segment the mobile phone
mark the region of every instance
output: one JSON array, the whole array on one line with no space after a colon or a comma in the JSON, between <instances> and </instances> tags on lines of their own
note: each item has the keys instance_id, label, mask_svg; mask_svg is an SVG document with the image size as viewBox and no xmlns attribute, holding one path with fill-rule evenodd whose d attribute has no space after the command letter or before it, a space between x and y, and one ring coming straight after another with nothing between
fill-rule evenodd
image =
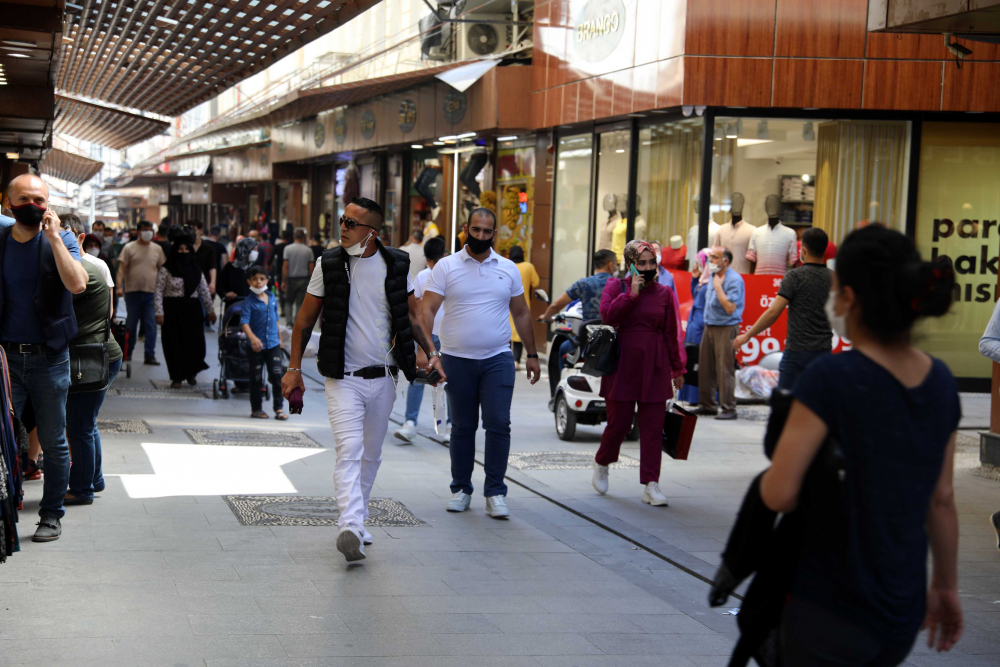
<instances>
[{"instance_id":1,"label":"mobile phone","mask_svg":"<svg viewBox=\"0 0 1000 667\"><path fill-rule=\"evenodd\" d=\"M438 383L441 379L440 372L436 369L432 369L429 373L422 369L418 370L413 384L428 384L433 385Z\"/></svg>"},{"instance_id":2,"label":"mobile phone","mask_svg":"<svg viewBox=\"0 0 1000 667\"><path fill-rule=\"evenodd\" d=\"M629 271L630 275L634 277L638 277L639 275L638 271L636 269L634 264L633 264L629 266ZM640 288L641 290L641 285Z\"/></svg>"}]
</instances>

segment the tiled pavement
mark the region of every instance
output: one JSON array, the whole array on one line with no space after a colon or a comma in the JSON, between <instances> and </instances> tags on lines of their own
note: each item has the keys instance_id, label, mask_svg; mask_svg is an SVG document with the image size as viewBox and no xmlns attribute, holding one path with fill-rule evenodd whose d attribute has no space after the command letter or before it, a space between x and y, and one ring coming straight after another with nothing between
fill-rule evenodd
<instances>
[{"instance_id":1,"label":"tiled pavement","mask_svg":"<svg viewBox=\"0 0 1000 667\"><path fill-rule=\"evenodd\" d=\"M333 527L240 526L222 494L332 496L333 445L320 391L306 391L306 413L285 423L250 421L247 398L186 400L109 397L102 419L143 419L152 432L103 435L108 488L92 506L68 508L62 540L40 546L24 540L23 550L0 567L0 665L289 666L584 667L725 665L736 637L734 616L706 607L707 585L694 575L710 576L747 481L766 464L760 452L761 424L700 422L690 462L664 461L662 485L672 504L668 509L642 506L636 469L611 471L611 492L602 498L593 492L587 470L510 470L511 521L490 520L477 494L471 511L456 516L442 511L448 494L448 452L429 437L407 446L388 436L374 496L398 500L426 524L416 527L370 528L376 540L363 564L347 567L335 549ZM910 658L912 665L1000 665L1000 557L984 517L1000 505L1000 485L972 475L965 465L957 475L962 527L961 581L967 618L966 636L951 655L937 657L918 647ZM519 381L515 394L514 449L521 452L594 452L599 432L583 427L576 443L559 442L545 407L546 389ZM193 444L183 429L302 430L326 449ZM132 379L119 378L116 387L153 388L148 380L166 378L165 370L135 364ZM32 482L20 528L23 538L30 538L41 488ZM972 397L965 408L971 419L982 406ZM637 458L637 448L629 444L623 451ZM429 398L425 398L425 426L429 421Z\"/></svg>"}]
</instances>

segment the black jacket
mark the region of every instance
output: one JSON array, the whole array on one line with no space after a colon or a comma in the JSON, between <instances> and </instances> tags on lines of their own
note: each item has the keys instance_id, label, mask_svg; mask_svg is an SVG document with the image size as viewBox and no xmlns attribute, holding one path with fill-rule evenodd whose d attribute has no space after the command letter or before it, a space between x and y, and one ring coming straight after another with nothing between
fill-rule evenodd
<instances>
[{"instance_id":1,"label":"black jacket","mask_svg":"<svg viewBox=\"0 0 1000 667\"><path fill-rule=\"evenodd\" d=\"M34 297L34 315L45 338L45 345L54 352L63 351L76 336L78 329L73 308L72 295L65 287L59 275L52 247L44 233L40 231L39 268ZM0 278L2 278L5 252L13 227L5 227L0 230ZM0 290L0 318L2 318L4 303L3 290ZM4 341L15 343L24 341Z\"/></svg>"},{"instance_id":2,"label":"black jacket","mask_svg":"<svg viewBox=\"0 0 1000 667\"><path fill-rule=\"evenodd\" d=\"M317 361L320 374L335 379L342 379L344 375L346 330L349 314L350 285L348 279L346 254L341 246L324 251L321 261L325 291L321 322L321 337ZM389 307L392 327L393 353L397 364L408 381L412 382L416 374L416 353L413 341L409 317L407 282L409 270L409 255L404 251L394 248L388 248L376 239L377 250L385 260L386 270L385 290Z\"/></svg>"}]
</instances>

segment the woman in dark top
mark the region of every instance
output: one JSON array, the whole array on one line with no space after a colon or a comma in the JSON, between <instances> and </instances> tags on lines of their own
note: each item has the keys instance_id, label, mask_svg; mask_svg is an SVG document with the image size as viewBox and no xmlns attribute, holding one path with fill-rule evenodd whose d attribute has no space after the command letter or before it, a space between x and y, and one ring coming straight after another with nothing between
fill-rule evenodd
<instances>
[{"instance_id":1,"label":"woman in dark top","mask_svg":"<svg viewBox=\"0 0 1000 667\"><path fill-rule=\"evenodd\" d=\"M852 351L820 357L803 372L794 391L795 400L760 490L763 500L773 511L788 512L796 507L806 472L828 434L834 435L844 457L843 494L833 507L843 519L842 526L811 521L781 625L781 648L785 665L897 665L906 658L922 625L929 629L928 644L947 651L962 635L962 617L957 589L958 524L952 485L953 460L960 408L956 382L944 364L911 345L911 329L918 317L945 315L951 302L955 276L948 261L923 262L910 238L881 226L872 225L848 235L837 253L835 283L826 307L833 329L853 342ZM933 571L928 589L926 567L928 542L933 556Z\"/></svg>"},{"instance_id":2,"label":"woman in dark top","mask_svg":"<svg viewBox=\"0 0 1000 667\"><path fill-rule=\"evenodd\" d=\"M93 503L95 492L102 492L105 487L102 471L102 453L101 440L97 425L97 418L107 392L107 388L97 391L70 393L66 401L66 431L72 462L70 470L68 490L64 500L64 505L88 505ZM114 381L121 368L123 353L109 329L112 304L112 291L98 267L90 262L81 262L89 275L85 291L73 296L73 305L79 333L70 345L107 342L109 354L109 387Z\"/></svg>"},{"instance_id":3,"label":"woman in dark top","mask_svg":"<svg viewBox=\"0 0 1000 667\"><path fill-rule=\"evenodd\" d=\"M250 292L246 274L246 270L255 263L258 257L257 242L253 239L248 237L240 240L236 243L233 261L228 263L223 267L217 286L216 292L223 296L227 307L233 303L237 298L249 296Z\"/></svg>"},{"instance_id":4,"label":"woman in dark top","mask_svg":"<svg viewBox=\"0 0 1000 667\"><path fill-rule=\"evenodd\" d=\"M621 446L637 414L640 437L640 483L645 486L641 502L657 506L667 506L667 500L658 487L662 456L662 436L667 402L682 387L686 358L680 344L680 321L678 300L673 290L657 282L658 269L652 245L644 241L633 240L624 249L625 268L635 267L637 275L623 279L609 278L602 294L600 312L604 324L617 327L619 357L615 372L602 378L600 395L606 399L608 422L595 457L592 484L601 495L608 491L608 467L618 459Z\"/></svg>"},{"instance_id":5,"label":"woman in dark top","mask_svg":"<svg viewBox=\"0 0 1000 667\"><path fill-rule=\"evenodd\" d=\"M201 269L194 260L193 240L187 236L180 236L173 241L170 254L164 266L159 269L154 294L154 306L156 321L162 328L162 345L172 388L179 388L185 378L191 386L195 386L197 373L208 368L205 359L206 348L203 328L204 318L203 312L208 312L209 323L214 323L216 318L207 284Z\"/></svg>"}]
</instances>

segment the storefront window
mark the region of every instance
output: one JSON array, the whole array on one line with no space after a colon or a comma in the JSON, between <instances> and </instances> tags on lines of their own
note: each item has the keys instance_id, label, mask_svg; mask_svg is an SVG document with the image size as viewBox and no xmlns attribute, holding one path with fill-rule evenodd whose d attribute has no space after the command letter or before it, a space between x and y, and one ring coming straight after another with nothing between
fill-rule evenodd
<instances>
[{"instance_id":1,"label":"storefront window","mask_svg":"<svg viewBox=\"0 0 1000 667\"><path fill-rule=\"evenodd\" d=\"M503 256L508 256L510 248L516 245L521 247L527 261L531 262L535 175L535 151L533 138L501 142L498 149L496 202L493 208L498 215L499 225L499 237L496 248ZM488 206L488 197L483 197L482 205Z\"/></svg>"},{"instance_id":2,"label":"storefront window","mask_svg":"<svg viewBox=\"0 0 1000 667\"><path fill-rule=\"evenodd\" d=\"M697 201L700 191L703 150L703 121L699 118L663 123L640 128L636 203L637 211L635 237L658 243L665 248L670 247L672 238L678 244L685 245L689 230L698 224Z\"/></svg>"},{"instance_id":3,"label":"storefront window","mask_svg":"<svg viewBox=\"0 0 1000 667\"><path fill-rule=\"evenodd\" d=\"M924 122L922 129L917 207L916 241L922 257L926 259L947 255L954 263L957 282L954 301L950 312L946 317L926 319L920 325L914 340L922 349L946 362L953 374L960 377L987 378L991 377L991 362L978 353L978 342L992 313L996 296L1000 203L1000 125L985 123L950 123Z\"/></svg>"},{"instance_id":4,"label":"storefront window","mask_svg":"<svg viewBox=\"0 0 1000 667\"><path fill-rule=\"evenodd\" d=\"M632 133L628 130L614 130L599 134L597 138L599 147L596 195L597 208L594 250L609 249L615 252L620 265L623 261L623 252L627 239L627 205L630 141ZM645 237L646 220L643 216L637 214L635 238Z\"/></svg>"},{"instance_id":5,"label":"storefront window","mask_svg":"<svg viewBox=\"0 0 1000 667\"><path fill-rule=\"evenodd\" d=\"M410 228L423 227L425 234L430 237L441 233L442 213L445 207L442 164L436 149L427 149L412 152L411 157L411 172L413 181L411 185L409 220ZM435 223L432 228L431 223Z\"/></svg>"},{"instance_id":6,"label":"storefront window","mask_svg":"<svg viewBox=\"0 0 1000 667\"><path fill-rule=\"evenodd\" d=\"M593 151L593 136L589 133L559 138L555 179L555 197L553 219L552 297L560 295L575 281L588 275L590 266L589 235L589 225L591 206L591 179Z\"/></svg>"}]
</instances>

